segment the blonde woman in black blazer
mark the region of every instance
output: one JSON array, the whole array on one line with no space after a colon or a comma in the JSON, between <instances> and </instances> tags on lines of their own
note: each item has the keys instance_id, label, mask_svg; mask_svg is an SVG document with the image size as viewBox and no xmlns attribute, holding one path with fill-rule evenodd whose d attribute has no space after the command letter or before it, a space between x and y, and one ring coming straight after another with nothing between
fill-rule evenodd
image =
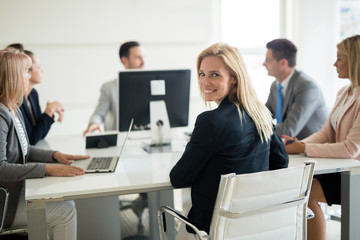
<instances>
[{"instance_id":1,"label":"blonde woman in black blazer","mask_svg":"<svg viewBox=\"0 0 360 240\"><path fill-rule=\"evenodd\" d=\"M51 176L73 176L85 174L82 169L68 165L74 160L88 158L88 156L76 155L68 155L53 151L40 149L29 145L28 139L22 117L19 107L28 86L28 82L30 77L28 71L31 65L31 59L24 54L14 50L5 50L0 51L0 185L8 189L10 193L10 198L5 223L5 227L22 225L27 225L27 220L24 193L24 183L26 179L33 178L40 178L46 175ZM48 226L52 232L54 239L76 239L76 212L74 202L51 203L46 205L46 216ZM0 196L0 201L4 202L4 196ZM56 162L61 164L51 165Z\"/></svg>"},{"instance_id":2,"label":"blonde woman in black blazer","mask_svg":"<svg viewBox=\"0 0 360 240\"><path fill-rule=\"evenodd\" d=\"M191 187L192 207L188 215L190 221L202 230L209 231L213 211L221 175L234 172L240 174L284 168L288 167L288 158L283 143L277 134L273 132L272 118L268 109L259 101L253 88L244 63L239 50L224 43L217 43L202 51L197 59L198 81L203 99L207 102L214 101L219 107L211 111L207 111L199 115L196 121L192 136L182 156L170 173L170 179L173 186L181 188L186 187Z\"/></svg>"}]
</instances>

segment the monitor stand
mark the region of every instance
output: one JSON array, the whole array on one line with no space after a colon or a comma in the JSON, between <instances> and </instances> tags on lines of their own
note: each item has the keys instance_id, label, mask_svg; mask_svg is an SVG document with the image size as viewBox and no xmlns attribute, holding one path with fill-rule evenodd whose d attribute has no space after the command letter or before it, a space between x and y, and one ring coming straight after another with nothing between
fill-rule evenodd
<instances>
[{"instance_id":1,"label":"monitor stand","mask_svg":"<svg viewBox=\"0 0 360 240\"><path fill-rule=\"evenodd\" d=\"M171 136L170 127L165 101L150 101L150 113L151 135L151 142L149 145L145 145L143 148L146 152L150 153L171 152Z\"/></svg>"},{"instance_id":2,"label":"monitor stand","mask_svg":"<svg viewBox=\"0 0 360 240\"><path fill-rule=\"evenodd\" d=\"M172 147L170 142L169 144L155 145L149 144L142 147L147 153L159 153L172 152Z\"/></svg>"}]
</instances>

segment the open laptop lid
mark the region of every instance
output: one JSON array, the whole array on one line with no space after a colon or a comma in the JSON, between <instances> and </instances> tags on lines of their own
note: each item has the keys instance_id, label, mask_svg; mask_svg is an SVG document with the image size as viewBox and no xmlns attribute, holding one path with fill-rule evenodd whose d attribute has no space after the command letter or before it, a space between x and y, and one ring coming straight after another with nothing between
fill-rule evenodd
<instances>
[{"instance_id":1,"label":"open laptop lid","mask_svg":"<svg viewBox=\"0 0 360 240\"><path fill-rule=\"evenodd\" d=\"M132 128L134 120L132 117L129 128L127 132L124 140L119 154L119 159L121 155L125 146L127 140L130 132Z\"/></svg>"},{"instance_id":2,"label":"open laptop lid","mask_svg":"<svg viewBox=\"0 0 360 240\"><path fill-rule=\"evenodd\" d=\"M133 125L134 120L132 118L130 124L130 125L123 142L119 153L117 157L114 156L110 165L109 168L105 169L85 169L85 173L101 173L114 172L116 169L116 167L123 151L125 147L125 145L127 141L128 137Z\"/></svg>"},{"instance_id":3,"label":"open laptop lid","mask_svg":"<svg viewBox=\"0 0 360 240\"><path fill-rule=\"evenodd\" d=\"M89 166L92 166L91 163L95 163L96 164L103 160L101 156L99 157L95 157L88 159L74 161L74 162L70 165L79 167L83 169L84 169L85 173L103 173L114 172L121 155L125 147L126 142L133 125L133 119L132 119L128 130L124 139L120 150L117 156L110 157L110 158L112 158L109 166L105 168L97 168L97 166L91 167ZM109 158L109 157L105 157L105 158Z\"/></svg>"}]
</instances>

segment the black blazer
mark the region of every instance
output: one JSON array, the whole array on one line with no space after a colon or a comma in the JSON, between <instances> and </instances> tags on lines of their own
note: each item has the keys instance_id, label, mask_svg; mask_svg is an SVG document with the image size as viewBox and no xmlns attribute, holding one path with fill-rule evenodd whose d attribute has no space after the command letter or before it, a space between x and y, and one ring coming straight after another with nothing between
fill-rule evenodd
<instances>
[{"instance_id":1,"label":"black blazer","mask_svg":"<svg viewBox=\"0 0 360 240\"><path fill-rule=\"evenodd\" d=\"M23 116L26 129L29 139L30 145L35 145L37 142L45 137L50 129L52 124L54 123L54 119L45 113L42 113L39 102L39 97L37 91L33 88L28 97L30 102L31 107L35 118L35 123L33 120L28 106L24 96L23 103L20 107Z\"/></svg>"},{"instance_id":2,"label":"black blazer","mask_svg":"<svg viewBox=\"0 0 360 240\"><path fill-rule=\"evenodd\" d=\"M242 110L242 119L240 119L237 107L226 98L225 98L217 109L205 112L199 115L196 121L192 136L181 158L173 168L170 173L171 184L176 188L191 187L191 193L192 207L188 215L190 220L194 225L203 230L209 232L210 224L218 190L221 175L235 172L236 174L248 173L285 168L288 166L288 156L285 150L284 145L279 137L276 133L271 137L271 141L262 143L256 128L252 120L246 112Z\"/></svg>"}]
</instances>

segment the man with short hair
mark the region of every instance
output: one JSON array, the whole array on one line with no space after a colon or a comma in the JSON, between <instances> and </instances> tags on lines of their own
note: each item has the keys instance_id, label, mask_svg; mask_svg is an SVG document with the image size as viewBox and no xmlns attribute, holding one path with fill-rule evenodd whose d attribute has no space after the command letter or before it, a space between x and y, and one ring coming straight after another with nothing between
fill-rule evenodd
<instances>
[{"instance_id":1,"label":"man with short hair","mask_svg":"<svg viewBox=\"0 0 360 240\"><path fill-rule=\"evenodd\" d=\"M101 131L101 125L104 124L104 130L116 130L116 123L118 102L117 91L117 79L104 83L101 88L100 92L100 96L97 107L94 112L90 118L88 128L84 131L83 135L97 130ZM138 42L135 41L125 42L125 43L121 45L119 52L120 60L126 69L140 69L144 68L144 56L142 48Z\"/></svg>"},{"instance_id":2,"label":"man with short hair","mask_svg":"<svg viewBox=\"0 0 360 240\"><path fill-rule=\"evenodd\" d=\"M327 111L325 101L321 90L318 86L309 76L295 68L296 64L296 58L297 48L292 42L286 39L275 39L266 44L267 49L266 58L264 63L269 75L275 77L276 81L272 83L269 96L266 105L277 121L277 127L276 132L280 135L295 136L300 140L320 130L327 118Z\"/></svg>"}]
</instances>

